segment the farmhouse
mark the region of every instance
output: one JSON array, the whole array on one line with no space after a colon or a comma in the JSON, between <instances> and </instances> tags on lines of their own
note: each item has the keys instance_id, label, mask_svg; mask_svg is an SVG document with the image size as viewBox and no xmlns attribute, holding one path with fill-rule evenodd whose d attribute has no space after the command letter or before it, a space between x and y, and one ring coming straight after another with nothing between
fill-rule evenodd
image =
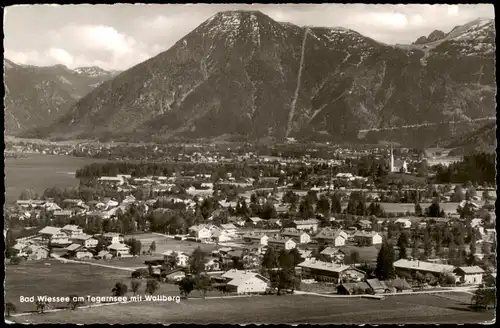
<instances>
[{"instance_id":1,"label":"farmhouse","mask_svg":"<svg viewBox=\"0 0 500 328\"><path fill-rule=\"evenodd\" d=\"M185 253L181 252L177 252L170 250L166 250L162 255L164 256L164 260L167 261L171 260L172 258L176 258L176 265L180 267L185 267L188 265L189 257L190 256Z\"/></svg>"},{"instance_id":2,"label":"farmhouse","mask_svg":"<svg viewBox=\"0 0 500 328\"><path fill-rule=\"evenodd\" d=\"M267 243L268 247L273 247L276 251L281 250L289 250L295 248L297 244L293 239L284 237L286 238L269 238Z\"/></svg>"},{"instance_id":3,"label":"farmhouse","mask_svg":"<svg viewBox=\"0 0 500 328\"><path fill-rule=\"evenodd\" d=\"M255 225L259 222L264 221L261 218L257 217L250 217L247 222L251 223L251 224Z\"/></svg>"},{"instance_id":4,"label":"farmhouse","mask_svg":"<svg viewBox=\"0 0 500 328\"><path fill-rule=\"evenodd\" d=\"M116 186L120 186L123 185L125 181L124 180L123 176L114 176L116 177L108 176L102 176L97 180L103 184L108 184Z\"/></svg>"},{"instance_id":5,"label":"farmhouse","mask_svg":"<svg viewBox=\"0 0 500 328\"><path fill-rule=\"evenodd\" d=\"M357 231L354 235L354 242L358 244L359 245L364 245L368 246L382 243L382 236L376 232L372 231L371 232Z\"/></svg>"},{"instance_id":6,"label":"farmhouse","mask_svg":"<svg viewBox=\"0 0 500 328\"><path fill-rule=\"evenodd\" d=\"M82 235L78 235L71 238L71 240L74 244L78 244L83 246L87 248L94 248L97 246L98 242L99 241L95 238L89 235L85 234L80 234Z\"/></svg>"},{"instance_id":7,"label":"farmhouse","mask_svg":"<svg viewBox=\"0 0 500 328\"><path fill-rule=\"evenodd\" d=\"M233 224L231 223L227 223L229 224L222 224L220 225L222 229L224 229L228 234L232 235L236 235L236 234L238 231L237 227Z\"/></svg>"},{"instance_id":8,"label":"farmhouse","mask_svg":"<svg viewBox=\"0 0 500 328\"><path fill-rule=\"evenodd\" d=\"M366 282L354 282L352 283L344 283L338 286L337 289L338 294L345 295L365 294L369 294L372 290L368 283Z\"/></svg>"},{"instance_id":9,"label":"farmhouse","mask_svg":"<svg viewBox=\"0 0 500 328\"><path fill-rule=\"evenodd\" d=\"M269 280L263 276L254 272L237 270L229 270L221 276L227 280L227 285L228 291L233 292L240 294L262 293L266 291L268 287Z\"/></svg>"},{"instance_id":10,"label":"farmhouse","mask_svg":"<svg viewBox=\"0 0 500 328\"><path fill-rule=\"evenodd\" d=\"M302 232L292 228L293 229L284 229L282 233L281 232L281 236L291 238L296 242L300 244L306 244L311 242L311 238L310 235L305 232Z\"/></svg>"},{"instance_id":11,"label":"farmhouse","mask_svg":"<svg viewBox=\"0 0 500 328\"><path fill-rule=\"evenodd\" d=\"M458 278L459 276L459 281L463 283L464 284L481 284L483 275L485 272L483 269L478 266L471 266L469 267L457 267L453 272Z\"/></svg>"},{"instance_id":12,"label":"farmhouse","mask_svg":"<svg viewBox=\"0 0 500 328\"><path fill-rule=\"evenodd\" d=\"M67 233L61 230L61 228L54 227L50 226L48 226L44 228L39 232L44 240L46 240L52 245L66 245L70 244L69 237Z\"/></svg>"},{"instance_id":13,"label":"farmhouse","mask_svg":"<svg viewBox=\"0 0 500 328\"><path fill-rule=\"evenodd\" d=\"M343 264L344 263L345 253L341 250L338 248L331 247L327 247L322 251L319 253L324 256L332 262L335 263L339 264Z\"/></svg>"},{"instance_id":14,"label":"farmhouse","mask_svg":"<svg viewBox=\"0 0 500 328\"><path fill-rule=\"evenodd\" d=\"M410 219L404 218L400 218L395 221L396 225L397 224L401 227L405 229L407 229L411 228L412 223Z\"/></svg>"},{"instance_id":15,"label":"farmhouse","mask_svg":"<svg viewBox=\"0 0 500 328\"><path fill-rule=\"evenodd\" d=\"M329 227L326 227L321 230L314 238L319 244L326 244L337 247L345 245L346 239L347 241L348 236L344 231L340 230L335 230Z\"/></svg>"},{"instance_id":16,"label":"farmhouse","mask_svg":"<svg viewBox=\"0 0 500 328\"><path fill-rule=\"evenodd\" d=\"M211 232L211 238L212 240L220 243L220 242L224 242L231 241L234 237L235 235L231 233L226 230L222 230L218 229Z\"/></svg>"},{"instance_id":17,"label":"farmhouse","mask_svg":"<svg viewBox=\"0 0 500 328\"><path fill-rule=\"evenodd\" d=\"M93 254L83 246L78 244L72 244L65 249L68 251L68 256L73 258L80 259L91 259L93 256Z\"/></svg>"},{"instance_id":18,"label":"farmhouse","mask_svg":"<svg viewBox=\"0 0 500 328\"><path fill-rule=\"evenodd\" d=\"M197 226L193 226L189 228L189 234L197 239L204 240L210 239L211 237L211 233L209 229L204 225L199 225Z\"/></svg>"},{"instance_id":19,"label":"farmhouse","mask_svg":"<svg viewBox=\"0 0 500 328\"><path fill-rule=\"evenodd\" d=\"M416 260L418 261L412 261L404 259L401 259L393 263L394 268L397 274L400 275L405 273L409 273L411 274L415 272L419 272L423 274L430 273L437 276L443 273L452 273L454 269L454 266L427 262Z\"/></svg>"},{"instance_id":20,"label":"farmhouse","mask_svg":"<svg viewBox=\"0 0 500 328\"><path fill-rule=\"evenodd\" d=\"M297 220L293 221L293 224L297 230L305 230L309 231L316 232L318 228L319 222L317 219L309 219L307 220Z\"/></svg>"},{"instance_id":21,"label":"farmhouse","mask_svg":"<svg viewBox=\"0 0 500 328\"><path fill-rule=\"evenodd\" d=\"M105 241L112 244L117 244L125 242L122 234L110 232L103 235L102 235Z\"/></svg>"},{"instance_id":22,"label":"farmhouse","mask_svg":"<svg viewBox=\"0 0 500 328\"><path fill-rule=\"evenodd\" d=\"M258 243L261 245L268 245L268 242L269 238L267 235L263 234L252 233L248 233L243 236L243 240L247 243Z\"/></svg>"},{"instance_id":23,"label":"farmhouse","mask_svg":"<svg viewBox=\"0 0 500 328\"><path fill-rule=\"evenodd\" d=\"M17 244L12 248L16 251L16 255L24 258L27 260L38 260L45 259L49 257L49 250L47 247L35 245Z\"/></svg>"},{"instance_id":24,"label":"farmhouse","mask_svg":"<svg viewBox=\"0 0 500 328\"><path fill-rule=\"evenodd\" d=\"M103 250L99 252L96 256L97 259L110 259L114 256L111 253L105 250Z\"/></svg>"},{"instance_id":25,"label":"farmhouse","mask_svg":"<svg viewBox=\"0 0 500 328\"><path fill-rule=\"evenodd\" d=\"M299 270L301 273L302 279L314 279L318 281L328 281L338 283L353 281L361 281L365 278L365 273L350 266L324 262L311 259L307 259L298 265Z\"/></svg>"},{"instance_id":26,"label":"farmhouse","mask_svg":"<svg viewBox=\"0 0 500 328\"><path fill-rule=\"evenodd\" d=\"M68 234L70 239L76 236L82 235L83 233L83 229L76 225L65 225L61 230Z\"/></svg>"},{"instance_id":27,"label":"farmhouse","mask_svg":"<svg viewBox=\"0 0 500 328\"><path fill-rule=\"evenodd\" d=\"M130 247L127 245L119 243L114 243L110 245L107 248L112 255L113 253L113 256L118 257L125 256L130 254Z\"/></svg>"},{"instance_id":28,"label":"farmhouse","mask_svg":"<svg viewBox=\"0 0 500 328\"><path fill-rule=\"evenodd\" d=\"M364 219L363 219L359 221L359 224L360 228L365 230L373 228L372 227L372 222L368 220Z\"/></svg>"}]
</instances>

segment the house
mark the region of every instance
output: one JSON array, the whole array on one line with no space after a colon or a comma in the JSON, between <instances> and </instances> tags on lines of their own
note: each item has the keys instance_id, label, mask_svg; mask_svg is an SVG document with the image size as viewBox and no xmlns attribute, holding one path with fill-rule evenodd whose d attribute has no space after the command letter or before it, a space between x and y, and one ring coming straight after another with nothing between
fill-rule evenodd
<instances>
[{"instance_id":1,"label":"house","mask_svg":"<svg viewBox=\"0 0 500 328\"><path fill-rule=\"evenodd\" d=\"M348 237L347 233L341 230L336 230L329 227L326 227L319 231L317 235L313 238L320 244L326 244L337 247L340 246L344 246Z\"/></svg>"},{"instance_id":2,"label":"house","mask_svg":"<svg viewBox=\"0 0 500 328\"><path fill-rule=\"evenodd\" d=\"M339 264L343 264L344 263L345 253L341 250L338 248L331 247L327 247L319 253L329 259L329 261L335 263Z\"/></svg>"},{"instance_id":3,"label":"house","mask_svg":"<svg viewBox=\"0 0 500 328\"><path fill-rule=\"evenodd\" d=\"M275 219L270 219L268 220L269 224L274 225L276 225L280 227L282 226L282 220L278 218L273 218Z\"/></svg>"},{"instance_id":4,"label":"house","mask_svg":"<svg viewBox=\"0 0 500 328\"><path fill-rule=\"evenodd\" d=\"M216 230L211 232L211 239L219 243L221 242L225 242L230 241L235 237L235 234L230 233L226 230L222 230L218 229Z\"/></svg>"},{"instance_id":5,"label":"house","mask_svg":"<svg viewBox=\"0 0 500 328\"><path fill-rule=\"evenodd\" d=\"M300 249L298 248L299 253L303 259L307 259L311 258L312 254L312 251L310 250L306 250Z\"/></svg>"},{"instance_id":6,"label":"house","mask_svg":"<svg viewBox=\"0 0 500 328\"><path fill-rule=\"evenodd\" d=\"M365 277L365 273L362 271L350 266L324 262L313 259L306 259L303 263L298 264L297 268L301 275L302 279L314 279L318 281L325 281L338 283L356 281L361 282Z\"/></svg>"},{"instance_id":7,"label":"house","mask_svg":"<svg viewBox=\"0 0 500 328\"><path fill-rule=\"evenodd\" d=\"M288 238L284 237L286 238L269 238L267 243L268 247L273 247L276 251L281 250L289 250L295 248L296 248L297 244L292 238Z\"/></svg>"},{"instance_id":8,"label":"house","mask_svg":"<svg viewBox=\"0 0 500 328\"><path fill-rule=\"evenodd\" d=\"M130 247L127 245L120 243L114 243L110 245L107 248L111 254L116 257L126 256L130 254Z\"/></svg>"},{"instance_id":9,"label":"house","mask_svg":"<svg viewBox=\"0 0 500 328\"><path fill-rule=\"evenodd\" d=\"M70 239L74 237L75 236L82 235L83 233L83 229L76 225L66 225L60 229L68 234Z\"/></svg>"},{"instance_id":10,"label":"house","mask_svg":"<svg viewBox=\"0 0 500 328\"><path fill-rule=\"evenodd\" d=\"M99 252L96 256L97 259L110 259L114 256L111 253L105 250L103 250Z\"/></svg>"},{"instance_id":11,"label":"house","mask_svg":"<svg viewBox=\"0 0 500 328\"><path fill-rule=\"evenodd\" d=\"M189 255L183 252L177 252L170 250L166 251L162 254L164 256L164 260L167 261L171 260L172 256L176 258L176 265L180 267L184 267L188 266L189 259Z\"/></svg>"},{"instance_id":12,"label":"house","mask_svg":"<svg viewBox=\"0 0 500 328\"><path fill-rule=\"evenodd\" d=\"M92 253L87 249L83 246L79 244L72 244L65 248L68 252L68 255L73 258L80 259L89 259L93 258L93 253Z\"/></svg>"},{"instance_id":13,"label":"house","mask_svg":"<svg viewBox=\"0 0 500 328\"><path fill-rule=\"evenodd\" d=\"M245 225L245 219L244 219L241 217L237 217L233 216L228 218L229 222L233 223L241 227Z\"/></svg>"},{"instance_id":14,"label":"house","mask_svg":"<svg viewBox=\"0 0 500 328\"><path fill-rule=\"evenodd\" d=\"M205 263L205 270L208 271L217 271L221 269L221 264L218 260L213 258L209 258Z\"/></svg>"},{"instance_id":15,"label":"house","mask_svg":"<svg viewBox=\"0 0 500 328\"><path fill-rule=\"evenodd\" d=\"M455 268L454 266L427 262L417 260L413 261L404 259L400 259L393 264L396 274L400 275L406 273L412 274L416 272L419 272L423 274L429 273L438 276L444 273L452 273Z\"/></svg>"},{"instance_id":16,"label":"house","mask_svg":"<svg viewBox=\"0 0 500 328\"><path fill-rule=\"evenodd\" d=\"M344 283L338 286L337 289L337 293L343 295L347 295L366 294L370 294L372 290L368 283L366 282L355 282L351 283Z\"/></svg>"},{"instance_id":17,"label":"house","mask_svg":"<svg viewBox=\"0 0 500 328\"><path fill-rule=\"evenodd\" d=\"M57 210L53 212L53 216L56 218L65 219L67 219L73 216L73 211L71 210Z\"/></svg>"},{"instance_id":18,"label":"house","mask_svg":"<svg viewBox=\"0 0 500 328\"><path fill-rule=\"evenodd\" d=\"M483 276L486 272L481 268L477 266L469 266L467 267L457 267L453 272L458 278L459 276L459 281L464 284L481 284Z\"/></svg>"},{"instance_id":19,"label":"house","mask_svg":"<svg viewBox=\"0 0 500 328\"><path fill-rule=\"evenodd\" d=\"M404 218L399 218L395 221L395 225L396 224L405 229L407 229L411 228L412 223L410 219Z\"/></svg>"},{"instance_id":20,"label":"house","mask_svg":"<svg viewBox=\"0 0 500 328\"><path fill-rule=\"evenodd\" d=\"M388 289L388 291L392 293L397 292L412 291L413 289L405 279L401 279L397 278L395 279L387 280L382 282Z\"/></svg>"},{"instance_id":21,"label":"house","mask_svg":"<svg viewBox=\"0 0 500 328\"><path fill-rule=\"evenodd\" d=\"M311 242L311 236L305 232L301 231L291 228L292 229L289 228L285 229L281 232L281 236L284 237L292 238L296 243L302 244L306 244Z\"/></svg>"},{"instance_id":22,"label":"house","mask_svg":"<svg viewBox=\"0 0 500 328\"><path fill-rule=\"evenodd\" d=\"M209 229L204 225L196 225L189 228L189 234L197 239L202 240L206 240L211 238L211 233Z\"/></svg>"},{"instance_id":23,"label":"house","mask_svg":"<svg viewBox=\"0 0 500 328\"><path fill-rule=\"evenodd\" d=\"M297 220L293 221L293 223L294 227L298 230L305 230L315 232L318 230L319 222L317 219L309 219L307 220Z\"/></svg>"},{"instance_id":24,"label":"house","mask_svg":"<svg viewBox=\"0 0 500 328\"><path fill-rule=\"evenodd\" d=\"M98 182L100 182L103 184L107 184L115 186L119 186L123 185L125 181L123 176L114 176L116 177L108 176L103 176L98 179Z\"/></svg>"},{"instance_id":25,"label":"house","mask_svg":"<svg viewBox=\"0 0 500 328\"><path fill-rule=\"evenodd\" d=\"M258 217L250 217L247 222L251 223L251 224L255 225L259 222L263 221L264 220Z\"/></svg>"},{"instance_id":26,"label":"house","mask_svg":"<svg viewBox=\"0 0 500 328\"><path fill-rule=\"evenodd\" d=\"M266 234L254 233L248 233L243 236L243 238L244 242L249 243L258 243L261 245L268 245L268 242L269 238Z\"/></svg>"},{"instance_id":27,"label":"house","mask_svg":"<svg viewBox=\"0 0 500 328\"><path fill-rule=\"evenodd\" d=\"M377 294L389 292L390 290L383 281L378 280L380 279L374 278L372 279L367 279L366 282L374 293Z\"/></svg>"},{"instance_id":28,"label":"house","mask_svg":"<svg viewBox=\"0 0 500 328\"><path fill-rule=\"evenodd\" d=\"M230 292L235 292L238 294L264 293L267 289L269 285L269 280L263 276L257 273L249 271L237 270L230 270L222 275L222 279L223 278L227 279L227 290Z\"/></svg>"},{"instance_id":29,"label":"house","mask_svg":"<svg viewBox=\"0 0 500 328\"><path fill-rule=\"evenodd\" d=\"M46 240L52 245L67 245L71 243L69 239L69 235L60 228L49 226L48 226L40 230L39 233L42 237L42 239Z\"/></svg>"},{"instance_id":30,"label":"house","mask_svg":"<svg viewBox=\"0 0 500 328\"><path fill-rule=\"evenodd\" d=\"M16 253L17 256L25 258L27 260L39 260L48 258L50 253L48 248L44 246L33 245L25 244L21 244L19 243L15 245L14 244L13 249L17 254Z\"/></svg>"},{"instance_id":31,"label":"house","mask_svg":"<svg viewBox=\"0 0 500 328\"><path fill-rule=\"evenodd\" d=\"M372 227L372 222L368 220L364 219L363 219L358 222L358 223L361 229L368 230L366 229L371 229Z\"/></svg>"},{"instance_id":32,"label":"house","mask_svg":"<svg viewBox=\"0 0 500 328\"><path fill-rule=\"evenodd\" d=\"M228 234L232 235L236 235L238 231L237 227L233 224L231 223L227 223L229 224L222 224L220 225L223 230L227 231Z\"/></svg>"},{"instance_id":33,"label":"house","mask_svg":"<svg viewBox=\"0 0 500 328\"><path fill-rule=\"evenodd\" d=\"M71 238L70 239L74 244L78 244L83 246L86 248L94 248L97 246L98 242L99 241L95 238L89 235L85 234L80 234L82 235L78 235Z\"/></svg>"},{"instance_id":34,"label":"house","mask_svg":"<svg viewBox=\"0 0 500 328\"><path fill-rule=\"evenodd\" d=\"M108 232L103 235L102 236L106 242L113 244L119 244L124 242L124 238L122 234L112 232Z\"/></svg>"},{"instance_id":35,"label":"house","mask_svg":"<svg viewBox=\"0 0 500 328\"><path fill-rule=\"evenodd\" d=\"M354 242L360 245L370 246L371 245L382 244L382 236L378 233L374 231L368 232L361 231L357 231L354 235Z\"/></svg>"}]
</instances>

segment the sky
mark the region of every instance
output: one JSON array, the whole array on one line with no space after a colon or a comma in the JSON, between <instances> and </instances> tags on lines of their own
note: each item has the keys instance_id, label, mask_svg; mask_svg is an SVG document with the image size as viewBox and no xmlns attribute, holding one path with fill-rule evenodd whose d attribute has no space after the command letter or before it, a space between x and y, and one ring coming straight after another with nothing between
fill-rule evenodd
<instances>
[{"instance_id":1,"label":"sky","mask_svg":"<svg viewBox=\"0 0 500 328\"><path fill-rule=\"evenodd\" d=\"M494 8L492 4L458 5L383 5L349 4L234 5L196 4L189 5L171 4L137 5L131 4L115 4L113 5L22 5L7 7L4 12L4 56L16 63L43 66L62 64L72 69L84 66L97 66L110 70L125 70L168 49L176 42L206 20L218 12L228 10L259 10L277 21L288 22L303 26L344 27L352 29L364 35L388 44L411 43L421 36L426 35L437 29L447 32L453 28L479 18L494 18Z\"/></svg>"}]
</instances>

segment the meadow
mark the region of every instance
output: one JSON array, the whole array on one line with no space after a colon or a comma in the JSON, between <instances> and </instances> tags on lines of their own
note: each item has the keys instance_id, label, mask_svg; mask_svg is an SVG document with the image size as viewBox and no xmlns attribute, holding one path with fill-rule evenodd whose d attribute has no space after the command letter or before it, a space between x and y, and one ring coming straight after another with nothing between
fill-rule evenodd
<instances>
[{"instance_id":1,"label":"meadow","mask_svg":"<svg viewBox=\"0 0 500 328\"><path fill-rule=\"evenodd\" d=\"M214 244L208 244L200 243L192 241L186 241L176 240L172 238L167 237L160 234L148 233L142 233L140 234L134 234L126 235L124 239L133 238L140 240L142 245L142 250L148 250L151 243L155 241L156 246L156 250L153 254L157 256L161 256L165 251L170 250L177 252L185 252L191 254L193 250L199 247L206 252L210 252L214 250L223 247L221 246L217 246Z\"/></svg>"},{"instance_id":2,"label":"meadow","mask_svg":"<svg viewBox=\"0 0 500 328\"><path fill-rule=\"evenodd\" d=\"M79 324L102 323L116 324L147 323L194 323L198 324L219 323L233 324L244 323L280 323L285 324L312 323L340 323L344 324L391 323L474 323L490 321L494 318L494 312L471 312L463 302L448 299L438 298L432 295L416 295L388 297L383 300L352 298L330 298L308 295L289 295L285 296L259 296L244 298L216 299L181 299L180 303L170 302L144 302L112 305L94 308L26 316L14 318L15 323L72 323Z\"/></svg>"},{"instance_id":3,"label":"meadow","mask_svg":"<svg viewBox=\"0 0 500 328\"><path fill-rule=\"evenodd\" d=\"M74 177L76 170L88 164L106 161L102 159L85 158L81 158L69 156L57 155L29 154L27 158L5 158L5 198L7 203L14 202L17 200L23 190L30 189L34 189L38 194L42 194L47 188L56 187L62 188L79 186L79 180Z\"/></svg>"}]
</instances>

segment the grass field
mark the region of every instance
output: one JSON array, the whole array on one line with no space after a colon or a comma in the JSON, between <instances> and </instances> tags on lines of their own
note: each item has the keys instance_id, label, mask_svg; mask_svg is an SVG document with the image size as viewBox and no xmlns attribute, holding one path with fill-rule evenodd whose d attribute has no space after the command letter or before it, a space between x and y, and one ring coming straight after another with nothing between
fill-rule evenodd
<instances>
[{"instance_id":1,"label":"grass field","mask_svg":"<svg viewBox=\"0 0 500 328\"><path fill-rule=\"evenodd\" d=\"M185 252L189 254L195 249L199 247L206 252L212 252L210 251L223 247L212 244L206 244L190 241L185 241L177 240L160 235L155 234L151 233L144 233L142 234L133 234L125 236L125 239L134 238L140 240L142 245L142 250L148 250L151 243L155 240L156 247L155 256L161 256L161 254L168 250L172 250L178 252Z\"/></svg>"},{"instance_id":2,"label":"grass field","mask_svg":"<svg viewBox=\"0 0 500 328\"><path fill-rule=\"evenodd\" d=\"M73 323L80 324L101 323L118 324L143 323L195 323L199 324L218 323L236 324L241 323L281 323L285 324L304 323L338 323L347 324L386 323L476 323L490 321L494 318L493 312L475 312L468 310L466 306L459 302L436 297L431 295L418 295L389 297L383 300L363 299L341 299L304 295L296 296L267 296L244 298L220 299L193 299L183 300L179 303L171 302L146 302L114 305L95 308L27 316L14 318L14 321L22 323Z\"/></svg>"},{"instance_id":3,"label":"grass field","mask_svg":"<svg viewBox=\"0 0 500 328\"><path fill-rule=\"evenodd\" d=\"M34 189L37 193L42 194L47 188L56 187L64 188L67 187L78 186L79 180L74 177L75 171L87 164L106 161L102 159L82 158L67 156L32 154L28 154L28 158L5 158L5 192L6 202L13 202L17 200L22 191L26 189Z\"/></svg>"},{"instance_id":4,"label":"grass field","mask_svg":"<svg viewBox=\"0 0 500 328\"><path fill-rule=\"evenodd\" d=\"M20 311L29 311L35 309L35 304L19 303L20 296L44 296L64 297L71 294L84 295L111 295L111 290L116 282L121 281L128 284L130 274L129 272L106 268L81 264L66 263L64 264L58 261L52 260L48 261L24 262L19 265L7 265L5 268L5 300L12 302L17 306ZM43 264L50 263L50 266Z\"/></svg>"}]
</instances>

